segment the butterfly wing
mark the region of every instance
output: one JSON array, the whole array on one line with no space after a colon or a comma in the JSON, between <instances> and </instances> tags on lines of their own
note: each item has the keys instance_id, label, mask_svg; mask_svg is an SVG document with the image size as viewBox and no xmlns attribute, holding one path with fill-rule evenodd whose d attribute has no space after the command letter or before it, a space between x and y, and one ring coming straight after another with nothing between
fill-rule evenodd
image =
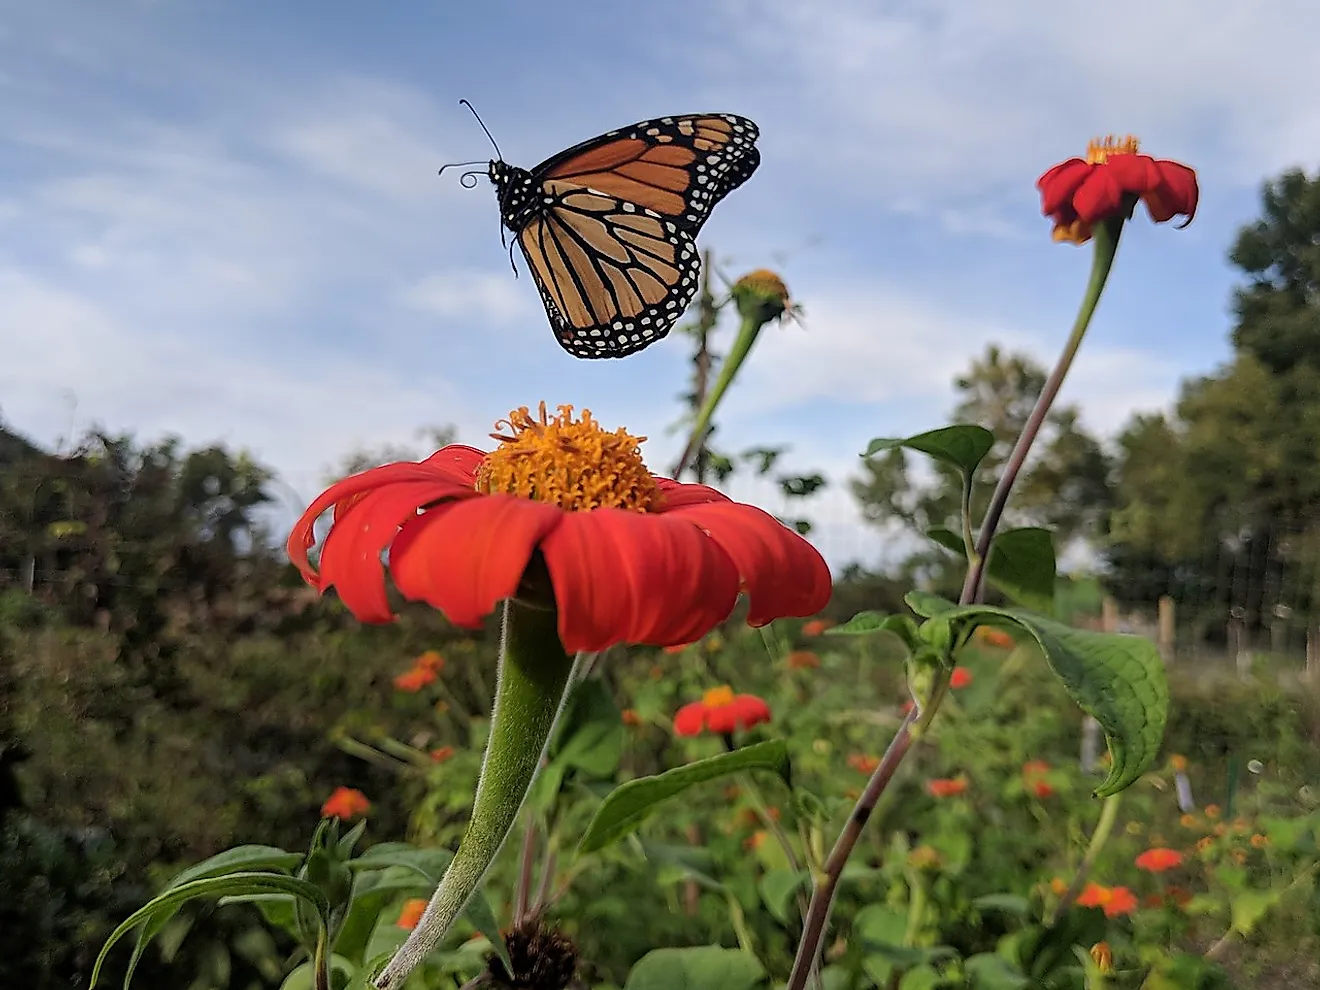
<instances>
[{"instance_id":1,"label":"butterfly wing","mask_svg":"<svg viewBox=\"0 0 1320 990\"><path fill-rule=\"evenodd\" d=\"M542 184L545 208L521 229L517 238L539 290L558 343L568 352L580 358L624 357L664 337L689 304L697 289L700 263L691 232L681 221L617 196L584 187L574 180L546 179Z\"/></svg>"},{"instance_id":2,"label":"butterfly wing","mask_svg":"<svg viewBox=\"0 0 1320 990\"><path fill-rule=\"evenodd\" d=\"M646 120L605 134L557 154L531 171L533 179L570 182L642 207L674 222L694 237L717 203L751 176L761 161L755 143L760 131L751 120L731 114L693 114Z\"/></svg>"}]
</instances>

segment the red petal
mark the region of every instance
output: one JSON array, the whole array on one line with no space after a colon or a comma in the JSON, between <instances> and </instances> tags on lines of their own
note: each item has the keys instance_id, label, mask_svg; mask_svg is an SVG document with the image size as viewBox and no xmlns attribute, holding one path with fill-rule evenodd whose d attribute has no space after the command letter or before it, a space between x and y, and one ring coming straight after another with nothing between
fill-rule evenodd
<instances>
[{"instance_id":1,"label":"red petal","mask_svg":"<svg viewBox=\"0 0 1320 990\"><path fill-rule=\"evenodd\" d=\"M729 704L710 708L708 715L708 726L713 733L726 734L747 729L771 720L771 712L765 701L753 695L738 695Z\"/></svg>"},{"instance_id":2,"label":"red petal","mask_svg":"<svg viewBox=\"0 0 1320 990\"><path fill-rule=\"evenodd\" d=\"M486 456L485 452L466 445L448 445L435 452L421 463L433 468L461 484L473 485L475 480L475 472Z\"/></svg>"},{"instance_id":3,"label":"red petal","mask_svg":"<svg viewBox=\"0 0 1320 990\"><path fill-rule=\"evenodd\" d=\"M831 577L826 563L814 547L762 510L741 503L725 502L686 506L673 513L673 517L690 521L705 530L732 558L749 598L748 625L760 626L780 617L805 617L814 615L825 607L832 593Z\"/></svg>"},{"instance_id":4,"label":"red petal","mask_svg":"<svg viewBox=\"0 0 1320 990\"><path fill-rule=\"evenodd\" d=\"M365 494L335 522L326 538L321 558L320 590L336 587L343 602L361 622L388 622L393 618L385 594L382 552L395 539L403 522L415 517L419 506L445 499L473 497L477 494L443 479L394 483Z\"/></svg>"},{"instance_id":5,"label":"red petal","mask_svg":"<svg viewBox=\"0 0 1320 990\"><path fill-rule=\"evenodd\" d=\"M1118 186L1126 193L1141 195L1157 187L1161 180L1160 171L1154 159L1147 155L1135 154L1120 154L1111 156L1103 167L1103 171L1107 172Z\"/></svg>"},{"instance_id":6,"label":"red petal","mask_svg":"<svg viewBox=\"0 0 1320 990\"><path fill-rule=\"evenodd\" d=\"M1166 222L1176 215L1185 215L1188 223L1194 217L1199 198L1199 189L1195 171L1189 167L1170 160L1160 160L1155 163L1159 169L1161 182L1143 198L1153 221Z\"/></svg>"},{"instance_id":7,"label":"red petal","mask_svg":"<svg viewBox=\"0 0 1320 990\"><path fill-rule=\"evenodd\" d=\"M712 502L730 502L728 497L714 488L699 484L688 484L665 478L654 477L662 493L662 502L652 511L662 513L684 505Z\"/></svg>"},{"instance_id":8,"label":"red petal","mask_svg":"<svg viewBox=\"0 0 1320 990\"><path fill-rule=\"evenodd\" d=\"M515 594L531 555L543 538L559 525L565 514L556 506L508 495L489 495L430 509L407 524L394 542L390 555L390 570L398 589L409 599L424 601L443 612L455 624L471 628L479 626L498 602Z\"/></svg>"},{"instance_id":9,"label":"red petal","mask_svg":"<svg viewBox=\"0 0 1320 990\"><path fill-rule=\"evenodd\" d=\"M1055 166L1042 175L1036 185L1042 196L1042 213L1048 216L1053 216L1061 211L1068 211L1074 194L1091 173L1094 167L1081 159L1074 158Z\"/></svg>"},{"instance_id":10,"label":"red petal","mask_svg":"<svg viewBox=\"0 0 1320 990\"><path fill-rule=\"evenodd\" d=\"M618 643L639 643L661 646L689 643L700 638L731 612L738 594L738 574L729 559L703 532L685 522L666 516L608 508L567 514L560 526L543 541L542 548L555 591L561 639L566 650L596 652Z\"/></svg>"},{"instance_id":11,"label":"red petal","mask_svg":"<svg viewBox=\"0 0 1320 990\"><path fill-rule=\"evenodd\" d=\"M699 701L688 704L679 709L674 718L674 730L676 735L683 736L695 736L700 734L705 727L706 707L703 702Z\"/></svg>"}]
</instances>

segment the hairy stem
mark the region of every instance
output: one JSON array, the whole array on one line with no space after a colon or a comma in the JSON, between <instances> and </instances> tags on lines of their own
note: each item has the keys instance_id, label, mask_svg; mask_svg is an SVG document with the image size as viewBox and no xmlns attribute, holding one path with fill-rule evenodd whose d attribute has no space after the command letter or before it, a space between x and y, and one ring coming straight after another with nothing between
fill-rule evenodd
<instances>
[{"instance_id":1,"label":"hairy stem","mask_svg":"<svg viewBox=\"0 0 1320 990\"><path fill-rule=\"evenodd\" d=\"M533 784L553 730L573 681L575 666L558 640L555 611L510 600L505 602L502 644L489 740L468 825L454 857L416 927L373 983L376 990L397 990L420 963L441 941L479 886L488 869L516 823L527 794Z\"/></svg>"}]
</instances>

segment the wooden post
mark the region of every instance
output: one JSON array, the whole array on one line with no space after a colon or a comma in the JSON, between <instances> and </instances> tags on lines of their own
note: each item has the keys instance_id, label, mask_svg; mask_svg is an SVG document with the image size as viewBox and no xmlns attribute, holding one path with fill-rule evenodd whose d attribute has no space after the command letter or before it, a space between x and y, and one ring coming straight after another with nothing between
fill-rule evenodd
<instances>
[{"instance_id":1,"label":"wooden post","mask_svg":"<svg viewBox=\"0 0 1320 990\"><path fill-rule=\"evenodd\" d=\"M1234 606L1230 611L1230 617L1227 628L1227 643L1229 655L1235 665L1238 676L1243 680L1249 679L1251 674L1252 656L1248 647L1245 623L1246 612L1242 606Z\"/></svg>"},{"instance_id":2,"label":"wooden post","mask_svg":"<svg viewBox=\"0 0 1320 990\"><path fill-rule=\"evenodd\" d=\"M1112 596L1105 596L1102 601L1102 611L1101 616L1102 630L1106 632L1115 632L1118 627L1118 604Z\"/></svg>"},{"instance_id":3,"label":"wooden post","mask_svg":"<svg viewBox=\"0 0 1320 990\"><path fill-rule=\"evenodd\" d=\"M1171 596L1165 595L1158 600L1158 644L1161 655L1166 665L1173 661L1175 652L1175 635L1176 623L1175 603Z\"/></svg>"}]
</instances>

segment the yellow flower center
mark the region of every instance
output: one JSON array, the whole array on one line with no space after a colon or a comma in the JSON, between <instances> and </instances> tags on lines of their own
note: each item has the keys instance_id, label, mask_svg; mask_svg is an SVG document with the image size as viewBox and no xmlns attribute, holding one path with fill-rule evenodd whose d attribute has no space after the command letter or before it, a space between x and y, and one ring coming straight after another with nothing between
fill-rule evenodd
<instances>
[{"instance_id":1,"label":"yellow flower center","mask_svg":"<svg viewBox=\"0 0 1320 990\"><path fill-rule=\"evenodd\" d=\"M1098 138L1089 142L1086 153L1086 161L1090 164L1103 164L1113 155L1138 153L1139 145L1138 139L1130 135L1118 139L1113 135L1109 135L1102 139Z\"/></svg>"},{"instance_id":2,"label":"yellow flower center","mask_svg":"<svg viewBox=\"0 0 1320 990\"><path fill-rule=\"evenodd\" d=\"M508 430L491 434L501 444L486 456L475 475L476 490L489 493L505 493L552 504L568 511L584 511L608 506L646 512L660 500L660 490L641 458L639 445L646 437L634 437L621 428L607 433L584 408L578 421L573 420L573 406L560 406L558 415L548 418L544 401L535 419L525 406L510 413L509 419L496 422L496 430Z\"/></svg>"},{"instance_id":3,"label":"yellow flower center","mask_svg":"<svg viewBox=\"0 0 1320 990\"><path fill-rule=\"evenodd\" d=\"M789 304L789 292L782 279L774 272L767 269L757 269L743 276L737 280L735 287L752 289L763 295L775 298L785 305Z\"/></svg>"},{"instance_id":4,"label":"yellow flower center","mask_svg":"<svg viewBox=\"0 0 1320 990\"><path fill-rule=\"evenodd\" d=\"M703 696L703 702L707 707L716 708L724 707L732 703L735 697L734 693L730 686L724 685L707 691Z\"/></svg>"}]
</instances>

